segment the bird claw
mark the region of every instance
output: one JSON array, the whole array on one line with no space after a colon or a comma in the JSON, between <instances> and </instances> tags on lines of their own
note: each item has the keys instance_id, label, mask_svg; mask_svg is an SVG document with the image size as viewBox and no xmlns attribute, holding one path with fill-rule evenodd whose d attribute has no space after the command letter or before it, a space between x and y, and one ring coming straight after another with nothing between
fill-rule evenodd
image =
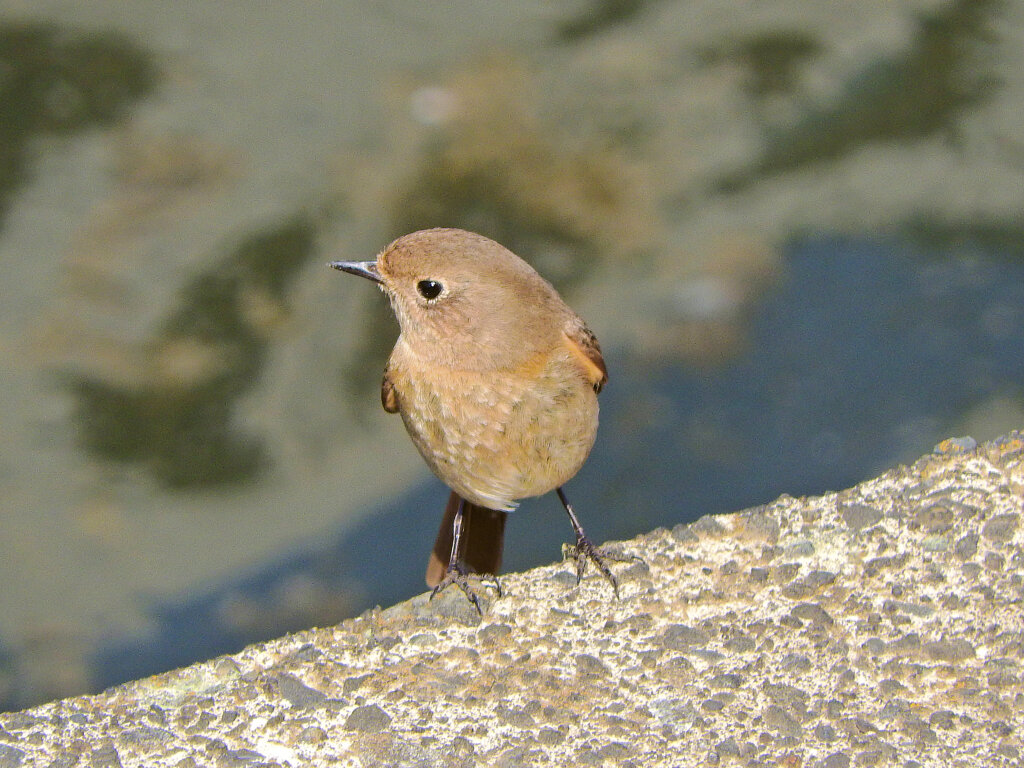
<instances>
[{"instance_id":1,"label":"bird claw","mask_svg":"<svg viewBox=\"0 0 1024 768\"><path fill-rule=\"evenodd\" d=\"M477 579L482 583L486 580L491 581L498 597L503 595L499 579L492 574L481 574L468 570L462 563L456 562L449 564L444 577L433 589L430 596L431 601L442 591L453 584L457 585L463 592L482 617L483 612L479 598L470 583L470 579Z\"/></svg>"},{"instance_id":2,"label":"bird claw","mask_svg":"<svg viewBox=\"0 0 1024 768\"><path fill-rule=\"evenodd\" d=\"M607 565L608 561L615 562L644 562L639 556L615 552L603 547L596 546L587 536L578 536L575 545L562 544L563 559L573 558L576 563L577 584L580 583L585 572L588 562L592 562L597 570L608 580L613 589L616 599L620 599L618 580Z\"/></svg>"}]
</instances>

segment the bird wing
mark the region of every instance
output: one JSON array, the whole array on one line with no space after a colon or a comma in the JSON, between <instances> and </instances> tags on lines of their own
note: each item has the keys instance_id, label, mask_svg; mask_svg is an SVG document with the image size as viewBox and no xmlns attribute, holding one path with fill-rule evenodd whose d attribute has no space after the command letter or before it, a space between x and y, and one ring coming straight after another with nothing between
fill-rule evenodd
<instances>
[{"instance_id":1,"label":"bird wing","mask_svg":"<svg viewBox=\"0 0 1024 768\"><path fill-rule=\"evenodd\" d=\"M396 413L399 409L398 396L390 376L390 370L385 370L382 381L381 388L381 400L384 410L389 413Z\"/></svg>"},{"instance_id":2,"label":"bird wing","mask_svg":"<svg viewBox=\"0 0 1024 768\"><path fill-rule=\"evenodd\" d=\"M581 364L588 379L596 392L600 392L608 378L607 370L599 344L595 336L586 325L580 321L569 326L562 332L568 348Z\"/></svg>"}]
</instances>

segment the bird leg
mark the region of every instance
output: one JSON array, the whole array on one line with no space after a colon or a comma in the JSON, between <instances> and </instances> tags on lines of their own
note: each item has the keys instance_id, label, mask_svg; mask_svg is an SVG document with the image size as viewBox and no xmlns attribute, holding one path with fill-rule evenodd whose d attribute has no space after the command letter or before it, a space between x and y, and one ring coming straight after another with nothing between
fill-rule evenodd
<instances>
[{"instance_id":1,"label":"bird leg","mask_svg":"<svg viewBox=\"0 0 1024 768\"><path fill-rule=\"evenodd\" d=\"M453 521L452 547L444 578L432 589L430 600L450 585L455 584L461 589L480 615L482 615L482 609L478 597L469 583L470 576L477 576L482 579L484 575L479 575L467 568L461 561L460 557L462 540L464 528L464 514L465 500L460 497ZM499 597L502 593L499 580L493 576L494 586Z\"/></svg>"},{"instance_id":2,"label":"bird leg","mask_svg":"<svg viewBox=\"0 0 1024 768\"><path fill-rule=\"evenodd\" d=\"M612 586L616 599L619 599L618 581L607 565L607 561L622 562L643 561L637 555L628 555L612 552L605 548L595 545L586 535L577 517L562 488L558 487L556 492L568 515L576 535L576 545L563 545L563 555L567 557L571 556L576 561L577 583L579 584L585 571L588 561L592 561L597 569L602 573Z\"/></svg>"}]
</instances>

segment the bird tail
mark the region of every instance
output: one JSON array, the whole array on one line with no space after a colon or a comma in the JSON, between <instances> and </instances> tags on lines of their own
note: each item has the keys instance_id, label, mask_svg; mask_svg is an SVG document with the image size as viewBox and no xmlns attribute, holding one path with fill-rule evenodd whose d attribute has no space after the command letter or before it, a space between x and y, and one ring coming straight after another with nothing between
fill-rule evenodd
<instances>
[{"instance_id":1,"label":"bird tail","mask_svg":"<svg viewBox=\"0 0 1024 768\"><path fill-rule=\"evenodd\" d=\"M460 560L471 572L498 575L502 561L504 530L508 513L487 508L466 501L463 510L463 524ZM426 582L428 587L434 587L444 579L450 559L453 537L454 518L461 498L453 491L449 498L435 543L426 569Z\"/></svg>"}]
</instances>

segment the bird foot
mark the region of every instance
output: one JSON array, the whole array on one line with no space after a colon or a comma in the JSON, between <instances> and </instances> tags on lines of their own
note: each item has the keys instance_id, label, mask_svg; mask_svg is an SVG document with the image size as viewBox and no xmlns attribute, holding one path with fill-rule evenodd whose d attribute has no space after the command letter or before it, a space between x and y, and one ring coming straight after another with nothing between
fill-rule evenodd
<instances>
[{"instance_id":1,"label":"bird foot","mask_svg":"<svg viewBox=\"0 0 1024 768\"><path fill-rule=\"evenodd\" d=\"M482 617L483 611L478 597L470 583L471 579L481 582L489 581L494 588L498 597L502 597L502 590L498 578L492 574L480 574L469 570L460 562L449 563L444 577L433 589L430 596L431 600L448 587L454 584L460 588Z\"/></svg>"},{"instance_id":2,"label":"bird foot","mask_svg":"<svg viewBox=\"0 0 1024 768\"><path fill-rule=\"evenodd\" d=\"M644 562L639 556L617 552L595 545L588 537L579 535L575 545L563 544L562 550L564 559L573 558L576 562L577 585L581 582L588 563L592 562L597 570L608 580L613 589L616 599L619 599L618 581L608 566L608 562Z\"/></svg>"}]
</instances>

